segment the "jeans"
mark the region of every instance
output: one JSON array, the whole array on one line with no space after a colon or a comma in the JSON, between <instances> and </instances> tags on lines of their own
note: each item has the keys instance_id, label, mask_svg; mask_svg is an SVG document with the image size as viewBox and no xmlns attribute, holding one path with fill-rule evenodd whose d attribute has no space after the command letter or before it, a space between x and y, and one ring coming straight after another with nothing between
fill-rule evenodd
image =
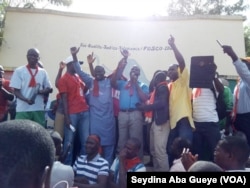
<instances>
[{"instance_id":1,"label":"jeans","mask_svg":"<svg viewBox=\"0 0 250 188\"><path fill-rule=\"evenodd\" d=\"M250 147L250 129L249 125L250 119L250 113L245 113L243 114L237 114L236 117L234 124L235 129L238 131L240 131L244 133L247 138L247 140Z\"/></svg>"},{"instance_id":2,"label":"jeans","mask_svg":"<svg viewBox=\"0 0 250 188\"><path fill-rule=\"evenodd\" d=\"M213 161L213 156L214 150L217 144L221 137L221 136L218 123L214 122L194 122L195 124L196 130L194 131L193 142L193 146L194 154L198 154L199 156L199 160L202 160Z\"/></svg>"},{"instance_id":3,"label":"jeans","mask_svg":"<svg viewBox=\"0 0 250 188\"><path fill-rule=\"evenodd\" d=\"M66 126L64 126L64 144L63 148L65 152L69 144L71 145L71 146L67 154L64 164L69 165L73 165L75 159L73 159L74 140L75 138L76 132L79 137L80 145L80 155L85 154L85 143L90 133L89 118L89 111L84 111L86 112L82 112L74 114L70 114L70 117L71 123L74 127L76 131L74 132L69 128Z\"/></svg>"},{"instance_id":4,"label":"jeans","mask_svg":"<svg viewBox=\"0 0 250 188\"><path fill-rule=\"evenodd\" d=\"M185 117L185 118L180 119L177 123L175 128L170 130L170 132L167 145L167 151L169 159L169 164L171 168L174 158L171 152L171 145L172 145L175 138L180 137L189 140L192 145L193 139L193 130L189 122L188 118Z\"/></svg>"}]
</instances>

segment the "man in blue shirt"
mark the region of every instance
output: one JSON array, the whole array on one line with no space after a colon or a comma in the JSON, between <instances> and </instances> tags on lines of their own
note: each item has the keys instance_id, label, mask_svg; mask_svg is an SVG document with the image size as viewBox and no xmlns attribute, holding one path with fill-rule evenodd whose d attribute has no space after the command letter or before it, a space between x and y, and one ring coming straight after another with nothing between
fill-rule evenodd
<instances>
[{"instance_id":1,"label":"man in blue shirt","mask_svg":"<svg viewBox=\"0 0 250 188\"><path fill-rule=\"evenodd\" d=\"M233 123L235 130L243 132L246 136L248 141L248 145L250 146L250 129L249 125L250 117L250 94L249 96L250 90L250 62L250 58L244 58L240 59L234 51L232 47L230 46L224 45L222 46L224 53L226 53L231 58L238 74L240 78L240 79L234 90L234 104L232 116Z\"/></svg>"},{"instance_id":2,"label":"man in blue shirt","mask_svg":"<svg viewBox=\"0 0 250 188\"><path fill-rule=\"evenodd\" d=\"M144 103L148 100L149 96L149 89L147 85L139 81L138 79L140 75L140 68L136 66L132 66L130 73L130 80L126 81L117 79L120 78L127 63L128 54L128 50L123 50L122 53L123 57L120 61L116 70L111 79L111 83L113 88L120 91L119 102L120 100L120 109L118 117L118 124L119 134L118 147L117 149L119 153L129 138L134 137L138 138L143 145L143 127L144 120L142 112L136 108L136 104L140 103ZM143 157L143 146L140 149L139 155L142 160Z\"/></svg>"}]
</instances>

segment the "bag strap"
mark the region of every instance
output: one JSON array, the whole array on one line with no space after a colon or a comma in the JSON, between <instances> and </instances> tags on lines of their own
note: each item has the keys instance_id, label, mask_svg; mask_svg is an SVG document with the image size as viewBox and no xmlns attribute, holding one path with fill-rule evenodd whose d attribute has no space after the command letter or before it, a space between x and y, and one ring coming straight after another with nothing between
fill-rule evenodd
<instances>
[{"instance_id":1,"label":"bag strap","mask_svg":"<svg viewBox=\"0 0 250 188\"><path fill-rule=\"evenodd\" d=\"M213 88L210 88L212 91L216 100L216 102L218 98L216 94L216 90L213 84Z\"/></svg>"}]
</instances>

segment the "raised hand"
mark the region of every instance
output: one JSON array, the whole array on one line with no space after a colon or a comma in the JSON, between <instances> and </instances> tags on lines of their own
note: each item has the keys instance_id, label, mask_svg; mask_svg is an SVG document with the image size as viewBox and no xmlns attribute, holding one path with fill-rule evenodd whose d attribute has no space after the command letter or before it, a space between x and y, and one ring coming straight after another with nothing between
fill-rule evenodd
<instances>
[{"instance_id":1,"label":"raised hand","mask_svg":"<svg viewBox=\"0 0 250 188\"><path fill-rule=\"evenodd\" d=\"M76 48L78 47L71 47L70 50L71 54L74 55L75 55L79 52L80 48L81 47Z\"/></svg>"},{"instance_id":2,"label":"raised hand","mask_svg":"<svg viewBox=\"0 0 250 188\"><path fill-rule=\"evenodd\" d=\"M59 64L59 69L63 69L67 66L66 65L62 60Z\"/></svg>"},{"instance_id":3,"label":"raised hand","mask_svg":"<svg viewBox=\"0 0 250 188\"><path fill-rule=\"evenodd\" d=\"M190 166L198 160L198 155L196 155L198 154L194 155L190 152L188 148L184 148L183 151L181 159L183 165L186 170L188 170Z\"/></svg>"},{"instance_id":4,"label":"raised hand","mask_svg":"<svg viewBox=\"0 0 250 188\"><path fill-rule=\"evenodd\" d=\"M223 48L223 52L229 55L229 56L234 55L234 52L231 46L225 45L223 45L222 48Z\"/></svg>"},{"instance_id":5,"label":"raised hand","mask_svg":"<svg viewBox=\"0 0 250 188\"><path fill-rule=\"evenodd\" d=\"M96 58L95 59L93 51L91 55L90 53L87 57L87 60L89 64L93 64L93 62L94 62Z\"/></svg>"},{"instance_id":6,"label":"raised hand","mask_svg":"<svg viewBox=\"0 0 250 188\"><path fill-rule=\"evenodd\" d=\"M124 49L120 49L120 51L123 57L127 59L130 54L129 54L128 50Z\"/></svg>"},{"instance_id":7,"label":"raised hand","mask_svg":"<svg viewBox=\"0 0 250 188\"><path fill-rule=\"evenodd\" d=\"M175 46L175 39L171 34L170 37L168 40L168 44L172 47L174 44Z\"/></svg>"},{"instance_id":8,"label":"raised hand","mask_svg":"<svg viewBox=\"0 0 250 188\"><path fill-rule=\"evenodd\" d=\"M230 56L234 62L235 61L239 58L238 57L231 46L225 45L223 45L222 48L223 48L223 52L227 54L229 55L227 56Z\"/></svg>"}]
</instances>

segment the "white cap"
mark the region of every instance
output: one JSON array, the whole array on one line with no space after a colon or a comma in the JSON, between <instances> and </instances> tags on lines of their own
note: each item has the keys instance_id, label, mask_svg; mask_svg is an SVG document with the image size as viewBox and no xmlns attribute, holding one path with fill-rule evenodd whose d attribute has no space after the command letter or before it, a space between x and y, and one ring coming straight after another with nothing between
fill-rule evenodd
<instances>
[{"instance_id":1,"label":"white cap","mask_svg":"<svg viewBox=\"0 0 250 188\"><path fill-rule=\"evenodd\" d=\"M70 56L66 58L63 62L66 64L73 62L73 58L74 57Z\"/></svg>"}]
</instances>

